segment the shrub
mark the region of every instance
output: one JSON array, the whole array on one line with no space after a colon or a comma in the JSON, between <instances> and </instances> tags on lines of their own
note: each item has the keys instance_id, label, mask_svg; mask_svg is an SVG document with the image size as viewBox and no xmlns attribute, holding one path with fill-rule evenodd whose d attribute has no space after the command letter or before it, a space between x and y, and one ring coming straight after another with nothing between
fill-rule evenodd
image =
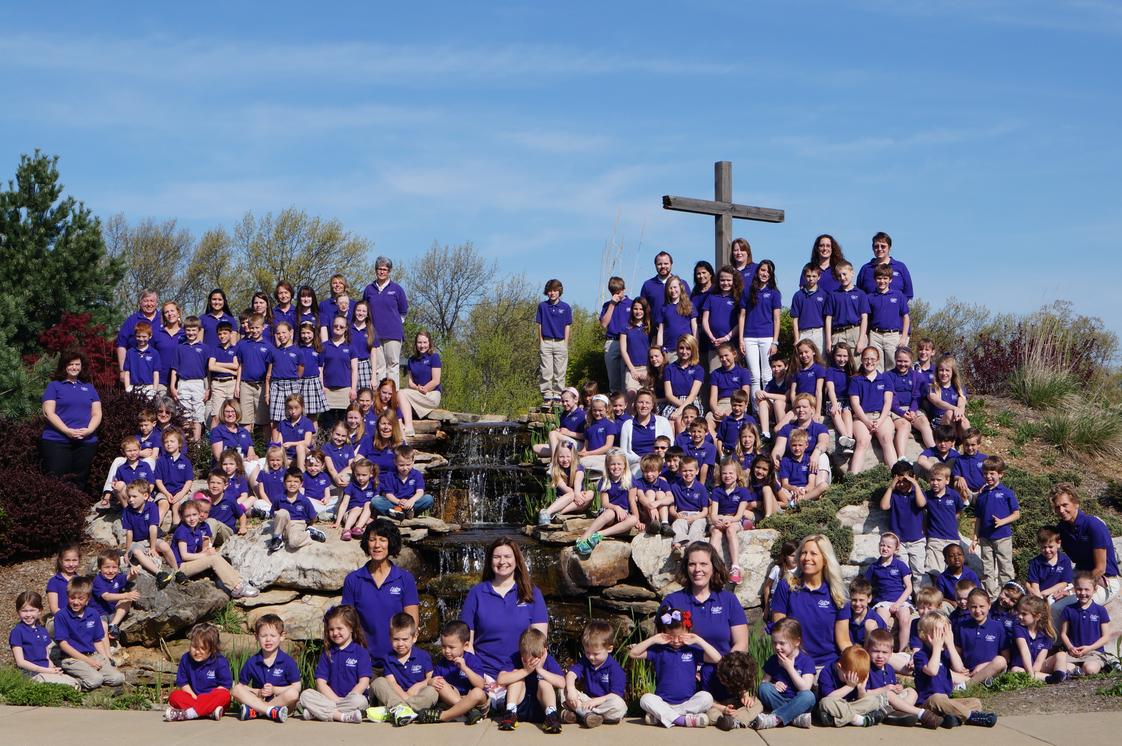
<instances>
[{"instance_id":1,"label":"shrub","mask_svg":"<svg viewBox=\"0 0 1122 746\"><path fill-rule=\"evenodd\" d=\"M1122 454L1122 407L1107 407L1100 403L1070 396L1057 407L1045 413L1036 434L1068 456L1093 456L1098 455L1116 458Z\"/></svg>"},{"instance_id":2,"label":"shrub","mask_svg":"<svg viewBox=\"0 0 1122 746\"><path fill-rule=\"evenodd\" d=\"M836 518L836 508L831 500L827 499L803 504L795 511L774 514L760 522L759 527L778 530L781 535L775 546L788 540L798 543L807 536L813 534L824 534L830 539L839 562L843 564L847 563L853 544L853 534L851 529L842 525Z\"/></svg>"},{"instance_id":3,"label":"shrub","mask_svg":"<svg viewBox=\"0 0 1122 746\"><path fill-rule=\"evenodd\" d=\"M1009 392L1013 398L1034 409L1041 409L1055 405L1069 395L1075 392L1078 387L1077 383L1067 371L1044 366L1036 366L1023 364L1014 371L1008 382Z\"/></svg>"},{"instance_id":4,"label":"shrub","mask_svg":"<svg viewBox=\"0 0 1122 746\"><path fill-rule=\"evenodd\" d=\"M118 385L119 378L116 357L115 342L105 325L94 323L90 313L63 313L59 322L40 333L38 340L45 354L56 355L66 350L81 349L86 356L88 365L86 375L100 393Z\"/></svg>"},{"instance_id":5,"label":"shrub","mask_svg":"<svg viewBox=\"0 0 1122 746\"><path fill-rule=\"evenodd\" d=\"M21 557L44 556L54 551L61 545L81 538L84 532L86 515L90 502L88 495L53 477L41 473L37 468L31 469L9 464L0 470L0 563Z\"/></svg>"},{"instance_id":6,"label":"shrub","mask_svg":"<svg viewBox=\"0 0 1122 746\"><path fill-rule=\"evenodd\" d=\"M153 701L147 692L134 692L132 693L115 696L109 706L109 710L136 710L147 711L152 709Z\"/></svg>"},{"instance_id":7,"label":"shrub","mask_svg":"<svg viewBox=\"0 0 1122 746\"><path fill-rule=\"evenodd\" d=\"M599 322L597 314L579 307L573 307L573 321L569 349L569 363L566 380L573 386L587 380L595 380L603 393L608 391L607 371L604 362L604 334Z\"/></svg>"},{"instance_id":8,"label":"shrub","mask_svg":"<svg viewBox=\"0 0 1122 746\"><path fill-rule=\"evenodd\" d=\"M99 445L91 466L89 489L90 494L98 495L114 459L120 455L120 440L129 435L135 435L138 431L138 416L141 410L152 406L149 400L137 393L127 393L120 387L115 385L105 389L99 388L103 413L102 422L98 430ZM181 428L185 427L184 418L178 413L174 413L171 422ZM195 461L196 467L200 463Z\"/></svg>"},{"instance_id":9,"label":"shrub","mask_svg":"<svg viewBox=\"0 0 1122 746\"><path fill-rule=\"evenodd\" d=\"M68 685L33 682L14 667L5 667L0 670L0 696L5 704L12 706L58 706L68 704L76 705L82 702L82 694Z\"/></svg>"}]
</instances>

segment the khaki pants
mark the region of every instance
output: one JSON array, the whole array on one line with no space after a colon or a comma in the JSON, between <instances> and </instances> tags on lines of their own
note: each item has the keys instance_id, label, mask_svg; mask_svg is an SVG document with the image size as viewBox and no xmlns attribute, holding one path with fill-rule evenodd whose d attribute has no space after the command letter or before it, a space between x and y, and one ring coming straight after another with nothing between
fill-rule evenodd
<instances>
[{"instance_id":1,"label":"khaki pants","mask_svg":"<svg viewBox=\"0 0 1122 746\"><path fill-rule=\"evenodd\" d=\"M976 698L962 698L952 699L944 694L932 694L922 707L940 715L952 715L961 719L967 718L971 712L982 711L982 702Z\"/></svg>"},{"instance_id":2,"label":"khaki pants","mask_svg":"<svg viewBox=\"0 0 1122 746\"><path fill-rule=\"evenodd\" d=\"M908 542L901 542L899 552L908 565L911 572L913 593L919 589L921 580L926 572L926 542L922 540Z\"/></svg>"},{"instance_id":3,"label":"khaki pants","mask_svg":"<svg viewBox=\"0 0 1122 746\"><path fill-rule=\"evenodd\" d=\"M691 522L687 522L684 518L678 518L671 523L674 534L674 544L687 543L692 543L696 541L704 541L707 535L708 525L706 520L695 520ZM690 512L688 513L679 513L679 515L687 515L692 516L697 514Z\"/></svg>"},{"instance_id":4,"label":"khaki pants","mask_svg":"<svg viewBox=\"0 0 1122 746\"><path fill-rule=\"evenodd\" d=\"M942 573L946 568L943 552L946 546L953 544L958 544L959 540L938 539L928 538L926 545L925 562L926 572L934 574Z\"/></svg>"},{"instance_id":5,"label":"khaki pants","mask_svg":"<svg viewBox=\"0 0 1122 746\"><path fill-rule=\"evenodd\" d=\"M243 381L240 385L240 403L242 410L241 425L265 424L269 422L269 407L265 400L265 388L263 383L250 383Z\"/></svg>"},{"instance_id":6,"label":"khaki pants","mask_svg":"<svg viewBox=\"0 0 1122 746\"><path fill-rule=\"evenodd\" d=\"M586 706L590 698L582 692L578 692L578 707L573 711L579 715L596 714L602 716L605 720L612 721L622 720L627 714L627 704L622 698L614 694L609 694L605 700L591 707Z\"/></svg>"},{"instance_id":7,"label":"khaki pants","mask_svg":"<svg viewBox=\"0 0 1122 746\"><path fill-rule=\"evenodd\" d=\"M713 704L713 699L711 693L704 691L699 691L689 699L677 705L671 705L654 693L643 694L640 700L640 707L647 713L651 714L665 727L671 727L675 719L681 715L707 713Z\"/></svg>"},{"instance_id":8,"label":"khaki pants","mask_svg":"<svg viewBox=\"0 0 1122 746\"><path fill-rule=\"evenodd\" d=\"M438 700L438 692L431 686L425 686L417 693L406 698L401 697L394 688L388 678L383 676L374 679L371 688L374 700L390 708L404 703L417 712L435 706Z\"/></svg>"},{"instance_id":9,"label":"khaki pants","mask_svg":"<svg viewBox=\"0 0 1122 746\"><path fill-rule=\"evenodd\" d=\"M740 706L735 709L731 714L734 719L743 727L748 728L759 714L763 713L763 706L757 698L751 708ZM717 704L710 708L708 715L711 724L715 724L717 719L727 713L724 706Z\"/></svg>"},{"instance_id":10,"label":"khaki pants","mask_svg":"<svg viewBox=\"0 0 1122 746\"><path fill-rule=\"evenodd\" d=\"M1013 560L1013 544L1011 537L994 540L979 537L980 551L984 574L982 578L984 589L991 598L996 597L1005 582L1015 577L1015 570Z\"/></svg>"},{"instance_id":11,"label":"khaki pants","mask_svg":"<svg viewBox=\"0 0 1122 746\"><path fill-rule=\"evenodd\" d=\"M826 357L824 348L825 340L825 331L824 327L817 327L804 330L800 328L800 333L796 343L803 340L808 340L813 342L821 353ZM859 331L859 327L856 329Z\"/></svg>"},{"instance_id":12,"label":"khaki pants","mask_svg":"<svg viewBox=\"0 0 1122 746\"><path fill-rule=\"evenodd\" d=\"M405 405L411 406L418 418L425 418L434 410L439 408L441 399L441 392L436 390L425 393L409 388L402 388L399 392L399 400Z\"/></svg>"},{"instance_id":13,"label":"khaki pants","mask_svg":"<svg viewBox=\"0 0 1122 746\"><path fill-rule=\"evenodd\" d=\"M313 542L307 530L307 523L302 520L296 521L291 519L288 510L281 509L274 512L273 517L274 524L272 534L274 536L284 536L287 547L291 549L298 549Z\"/></svg>"},{"instance_id":14,"label":"khaki pants","mask_svg":"<svg viewBox=\"0 0 1122 746\"><path fill-rule=\"evenodd\" d=\"M67 657L62 658L60 665L66 674L77 680L81 689L85 691L90 691L103 685L113 687L123 686L125 680L123 675L114 667L112 662L100 654L95 654L88 656L102 663L101 669L97 669L85 662L75 658Z\"/></svg>"},{"instance_id":15,"label":"khaki pants","mask_svg":"<svg viewBox=\"0 0 1122 746\"><path fill-rule=\"evenodd\" d=\"M213 554L200 559L190 560L180 563L178 570L191 577L204 573L211 569L230 592L242 585L242 579L240 575L221 555Z\"/></svg>"},{"instance_id":16,"label":"khaki pants","mask_svg":"<svg viewBox=\"0 0 1122 746\"><path fill-rule=\"evenodd\" d=\"M207 524L211 531L213 539L213 544L216 548L221 546L235 534L230 527L216 519L208 518Z\"/></svg>"},{"instance_id":17,"label":"khaki pants","mask_svg":"<svg viewBox=\"0 0 1122 746\"><path fill-rule=\"evenodd\" d=\"M400 387L400 359L402 344L401 340L382 340L379 357L377 357L376 372L378 382L385 378L390 378L396 386Z\"/></svg>"},{"instance_id":18,"label":"khaki pants","mask_svg":"<svg viewBox=\"0 0 1122 746\"><path fill-rule=\"evenodd\" d=\"M623 363L619 339L609 340L604 342L604 360L609 382L609 391L623 391L624 374L628 371Z\"/></svg>"},{"instance_id":19,"label":"khaki pants","mask_svg":"<svg viewBox=\"0 0 1122 746\"><path fill-rule=\"evenodd\" d=\"M857 349L857 345L860 335L860 323L840 332L833 331L831 335L833 345L841 342L845 342L852 352L859 358L861 351Z\"/></svg>"},{"instance_id":20,"label":"khaki pants","mask_svg":"<svg viewBox=\"0 0 1122 746\"><path fill-rule=\"evenodd\" d=\"M225 400L234 398L233 395L235 380L232 378L228 380L211 380L211 397L207 405L207 413L208 417L221 418L220 408Z\"/></svg>"},{"instance_id":21,"label":"khaki pants","mask_svg":"<svg viewBox=\"0 0 1122 746\"><path fill-rule=\"evenodd\" d=\"M348 713L355 711L364 711L369 704L365 696L358 694L349 694L340 698L329 697L314 689L305 689L300 693L299 702L304 711L311 714L314 719L322 721L332 721L334 712Z\"/></svg>"},{"instance_id":22,"label":"khaki pants","mask_svg":"<svg viewBox=\"0 0 1122 746\"><path fill-rule=\"evenodd\" d=\"M889 707L886 694L877 694L867 696L851 702L840 698L824 698L817 705L819 715L823 721L834 727L842 727L850 724L855 717L865 715L879 711L888 711Z\"/></svg>"},{"instance_id":23,"label":"khaki pants","mask_svg":"<svg viewBox=\"0 0 1122 746\"><path fill-rule=\"evenodd\" d=\"M563 340L555 340L541 339L539 349L539 388L544 399L560 398L561 391L565 388L568 359L568 344Z\"/></svg>"},{"instance_id":24,"label":"khaki pants","mask_svg":"<svg viewBox=\"0 0 1122 746\"><path fill-rule=\"evenodd\" d=\"M878 371L883 372L894 367L895 350L899 345L901 334L900 332L883 332L869 331L869 346L876 348L881 352L880 362L878 364Z\"/></svg>"},{"instance_id":25,"label":"khaki pants","mask_svg":"<svg viewBox=\"0 0 1122 746\"><path fill-rule=\"evenodd\" d=\"M70 686L81 691L81 684L77 679L64 673L36 673L29 676L29 679L34 682L41 683L58 684Z\"/></svg>"}]
</instances>

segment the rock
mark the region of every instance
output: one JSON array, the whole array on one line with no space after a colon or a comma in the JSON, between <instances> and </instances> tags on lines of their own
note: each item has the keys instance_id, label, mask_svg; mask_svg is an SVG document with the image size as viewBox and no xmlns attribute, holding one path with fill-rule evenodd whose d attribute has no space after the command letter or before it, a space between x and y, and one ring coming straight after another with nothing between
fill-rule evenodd
<instances>
[{"instance_id":1,"label":"rock","mask_svg":"<svg viewBox=\"0 0 1122 746\"><path fill-rule=\"evenodd\" d=\"M251 655L257 652L260 647L254 635L249 633L236 633L220 631L220 644L223 653L227 655ZM281 645L291 654L291 643L286 639Z\"/></svg>"},{"instance_id":2,"label":"rock","mask_svg":"<svg viewBox=\"0 0 1122 746\"><path fill-rule=\"evenodd\" d=\"M1112 542L1114 547L1115 553L1116 558L1122 558L1122 537L1113 537Z\"/></svg>"},{"instance_id":3,"label":"rock","mask_svg":"<svg viewBox=\"0 0 1122 746\"><path fill-rule=\"evenodd\" d=\"M597 545L587 559L581 559L571 546L562 549L559 556L558 565L564 578L577 588L607 587L625 579L630 575L630 567L631 545L625 542L606 540Z\"/></svg>"},{"instance_id":4,"label":"rock","mask_svg":"<svg viewBox=\"0 0 1122 746\"><path fill-rule=\"evenodd\" d=\"M847 586L860 574L861 570L859 565L846 563L840 566L843 582Z\"/></svg>"},{"instance_id":5,"label":"rock","mask_svg":"<svg viewBox=\"0 0 1122 746\"><path fill-rule=\"evenodd\" d=\"M436 421L443 424L455 424L458 420L456 414L444 409L435 409L430 412L426 419Z\"/></svg>"},{"instance_id":6,"label":"rock","mask_svg":"<svg viewBox=\"0 0 1122 746\"><path fill-rule=\"evenodd\" d=\"M758 607L762 602L761 598L768 571L772 564L772 548L781 536L775 529L757 529L749 531L741 531L738 535L737 563L742 569L742 581L735 589L735 593L744 608Z\"/></svg>"},{"instance_id":7,"label":"rock","mask_svg":"<svg viewBox=\"0 0 1122 746\"><path fill-rule=\"evenodd\" d=\"M566 518L563 522L564 530L570 532L583 532L589 528L594 520L593 518L583 517Z\"/></svg>"},{"instance_id":8,"label":"rock","mask_svg":"<svg viewBox=\"0 0 1122 746\"><path fill-rule=\"evenodd\" d=\"M499 414L481 414L476 421L481 423L494 422L506 422L510 420L507 416Z\"/></svg>"},{"instance_id":9,"label":"rock","mask_svg":"<svg viewBox=\"0 0 1122 746\"><path fill-rule=\"evenodd\" d=\"M150 648L138 645L121 648L123 662L129 667L158 673L176 675L179 659L171 660L160 648Z\"/></svg>"},{"instance_id":10,"label":"rock","mask_svg":"<svg viewBox=\"0 0 1122 746\"><path fill-rule=\"evenodd\" d=\"M327 543L314 542L297 550L282 549L271 555L266 550L267 529L272 527L268 521L261 530L241 537L235 535L222 546L221 553L242 575L244 579L260 589L272 586L307 591L339 591L347 574L367 561L357 541L343 542L339 540L339 531L331 526L321 526L328 536Z\"/></svg>"},{"instance_id":11,"label":"rock","mask_svg":"<svg viewBox=\"0 0 1122 746\"><path fill-rule=\"evenodd\" d=\"M867 503L856 505L844 506L836 514L837 518L842 525L851 528L854 534L878 533L890 530L890 524L889 513L878 508L873 508Z\"/></svg>"},{"instance_id":12,"label":"rock","mask_svg":"<svg viewBox=\"0 0 1122 746\"><path fill-rule=\"evenodd\" d=\"M584 532L554 531L550 532L541 532L538 537L539 541L545 544L557 546L570 546L576 543L582 536Z\"/></svg>"},{"instance_id":13,"label":"rock","mask_svg":"<svg viewBox=\"0 0 1122 746\"><path fill-rule=\"evenodd\" d=\"M401 522L401 526L409 528L419 528L426 529L429 533L438 534L447 534L461 530L461 527L457 524L449 524L434 516L419 516L414 518L405 520Z\"/></svg>"},{"instance_id":14,"label":"rock","mask_svg":"<svg viewBox=\"0 0 1122 746\"><path fill-rule=\"evenodd\" d=\"M617 584L604 589L603 594L606 598L623 601L640 601L653 600L657 599L657 595L647 588L639 586L624 584Z\"/></svg>"},{"instance_id":15,"label":"rock","mask_svg":"<svg viewBox=\"0 0 1122 746\"><path fill-rule=\"evenodd\" d=\"M182 584L172 583L162 590L157 589L155 579L147 573L142 573L134 582L142 600L134 607L121 626L121 644L155 646L160 640L174 638L192 625L210 616L225 606L229 601L228 595L219 589L209 580L197 580Z\"/></svg>"},{"instance_id":16,"label":"rock","mask_svg":"<svg viewBox=\"0 0 1122 746\"><path fill-rule=\"evenodd\" d=\"M122 545L125 537L120 518L120 511L101 513L91 509L87 518L86 534L91 541L110 546Z\"/></svg>"},{"instance_id":17,"label":"rock","mask_svg":"<svg viewBox=\"0 0 1122 746\"><path fill-rule=\"evenodd\" d=\"M418 637L421 642L438 641L441 624L441 614L437 598L429 594L419 594L419 609L420 625L418 631Z\"/></svg>"},{"instance_id":18,"label":"rock","mask_svg":"<svg viewBox=\"0 0 1122 746\"><path fill-rule=\"evenodd\" d=\"M247 623L251 629L258 619L265 614L272 613L282 617L285 622L285 636L293 640L320 640L323 636L323 617L328 608L339 603L341 598L337 596L306 595L294 602L282 605L257 607L251 610L247 617Z\"/></svg>"},{"instance_id":19,"label":"rock","mask_svg":"<svg viewBox=\"0 0 1122 746\"><path fill-rule=\"evenodd\" d=\"M406 528L404 527L400 529L401 538L405 542L412 543L424 540L428 536L429 532L428 529L422 528Z\"/></svg>"},{"instance_id":20,"label":"rock","mask_svg":"<svg viewBox=\"0 0 1122 746\"><path fill-rule=\"evenodd\" d=\"M849 563L861 565L867 562L874 561L879 555L879 548L880 536L877 532L872 534L859 534L854 536L853 545L849 558Z\"/></svg>"},{"instance_id":21,"label":"rock","mask_svg":"<svg viewBox=\"0 0 1122 746\"><path fill-rule=\"evenodd\" d=\"M642 615L654 614L658 609L660 605L660 601L656 600L621 600L606 598L600 600L599 605L612 610L632 613Z\"/></svg>"},{"instance_id":22,"label":"rock","mask_svg":"<svg viewBox=\"0 0 1122 746\"><path fill-rule=\"evenodd\" d=\"M631 540L631 557L635 565L644 576L649 586L661 594L663 588L673 581L679 564L671 555L672 538L639 534Z\"/></svg>"},{"instance_id":23,"label":"rock","mask_svg":"<svg viewBox=\"0 0 1122 746\"><path fill-rule=\"evenodd\" d=\"M261 592L257 597L239 599L237 603L244 608L252 608L267 605L281 605L289 603L299 597L299 592L294 590L284 590L279 589Z\"/></svg>"}]
</instances>

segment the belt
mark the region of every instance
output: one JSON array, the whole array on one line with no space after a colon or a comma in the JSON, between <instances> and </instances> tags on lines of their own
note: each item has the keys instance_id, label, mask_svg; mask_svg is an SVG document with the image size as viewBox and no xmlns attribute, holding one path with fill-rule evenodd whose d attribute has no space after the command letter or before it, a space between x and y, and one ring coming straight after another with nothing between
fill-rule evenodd
<instances>
[{"instance_id":1,"label":"belt","mask_svg":"<svg viewBox=\"0 0 1122 746\"><path fill-rule=\"evenodd\" d=\"M227 381L234 380L234 376L211 376L211 380L215 382L223 381Z\"/></svg>"},{"instance_id":2,"label":"belt","mask_svg":"<svg viewBox=\"0 0 1122 746\"><path fill-rule=\"evenodd\" d=\"M886 333L901 332L902 330L898 328L886 328L872 327L871 331L879 333Z\"/></svg>"},{"instance_id":3,"label":"belt","mask_svg":"<svg viewBox=\"0 0 1122 746\"><path fill-rule=\"evenodd\" d=\"M564 339L565 338L547 337L543 337L543 341L563 341Z\"/></svg>"},{"instance_id":4,"label":"belt","mask_svg":"<svg viewBox=\"0 0 1122 746\"><path fill-rule=\"evenodd\" d=\"M832 333L841 332L847 331L848 329L853 328L860 326L857 324L851 324L838 326L832 328Z\"/></svg>"}]
</instances>

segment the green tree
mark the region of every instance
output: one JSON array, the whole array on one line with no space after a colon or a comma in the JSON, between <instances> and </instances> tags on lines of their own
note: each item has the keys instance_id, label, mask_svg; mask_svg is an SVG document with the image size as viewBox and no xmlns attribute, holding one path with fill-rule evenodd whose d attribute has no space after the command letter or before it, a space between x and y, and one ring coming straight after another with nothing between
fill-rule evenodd
<instances>
[{"instance_id":1,"label":"green tree","mask_svg":"<svg viewBox=\"0 0 1122 746\"><path fill-rule=\"evenodd\" d=\"M21 156L15 177L0 194L0 265L5 269L0 275L0 345L10 345L23 355L38 352L37 336L42 330L57 323L63 312L90 312L97 321L115 322L114 289L124 273L122 260L108 255L99 222L82 203L71 196L64 196L57 166L58 158L37 152Z\"/></svg>"}]
</instances>

